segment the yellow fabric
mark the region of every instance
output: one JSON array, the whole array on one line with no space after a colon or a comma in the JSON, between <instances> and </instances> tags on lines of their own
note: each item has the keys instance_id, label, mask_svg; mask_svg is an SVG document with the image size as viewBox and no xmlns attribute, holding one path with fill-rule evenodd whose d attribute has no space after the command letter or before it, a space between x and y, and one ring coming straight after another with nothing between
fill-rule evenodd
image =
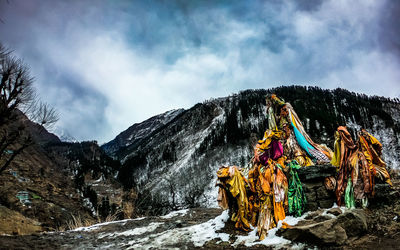
<instances>
[{"instance_id":1,"label":"yellow fabric","mask_svg":"<svg viewBox=\"0 0 400 250\"><path fill-rule=\"evenodd\" d=\"M232 216L232 220L236 222L235 227L248 231L250 228L249 222L247 218L249 214L249 206L245 186L246 181L240 172L236 167L232 167L235 168L234 174L231 178L226 181L227 186L229 187L229 191L236 199L238 207L238 212Z\"/></svg>"},{"instance_id":2,"label":"yellow fabric","mask_svg":"<svg viewBox=\"0 0 400 250\"><path fill-rule=\"evenodd\" d=\"M334 166L338 168L339 168L340 164L341 154L340 147L340 135L338 131L336 131L335 134L334 150L334 154L330 163Z\"/></svg>"},{"instance_id":3,"label":"yellow fabric","mask_svg":"<svg viewBox=\"0 0 400 250\"><path fill-rule=\"evenodd\" d=\"M275 227L276 227L272 213L273 206L272 205L272 196L268 195L262 203L260 209L260 211L257 226L257 235L258 235L260 240L266 239L265 238L267 234L267 231Z\"/></svg>"},{"instance_id":4,"label":"yellow fabric","mask_svg":"<svg viewBox=\"0 0 400 250\"><path fill-rule=\"evenodd\" d=\"M274 215L275 221L276 223L280 221L280 220L284 220L285 218L285 212L283 204L283 202L276 202L272 203L274 204Z\"/></svg>"},{"instance_id":5,"label":"yellow fabric","mask_svg":"<svg viewBox=\"0 0 400 250\"><path fill-rule=\"evenodd\" d=\"M390 179L390 176L386 168L386 163L382 160L378 154L374 149L372 145L376 145L380 151L382 147L382 144L374 137L368 133L369 138L371 142L371 146L369 144L367 140L362 136L361 135L359 139L360 143L362 152L364 155L370 167L370 171L376 176L377 176L386 182L392 187L392 183Z\"/></svg>"},{"instance_id":6,"label":"yellow fabric","mask_svg":"<svg viewBox=\"0 0 400 250\"><path fill-rule=\"evenodd\" d=\"M280 139L282 136L283 132L281 131L277 131L269 130L269 129L265 131L263 140L259 140L257 145L256 148L262 151L264 151L270 147L270 142L271 144L272 139Z\"/></svg>"},{"instance_id":7,"label":"yellow fabric","mask_svg":"<svg viewBox=\"0 0 400 250\"><path fill-rule=\"evenodd\" d=\"M303 152L299 149L295 154L295 158L294 158L302 167L309 166L313 166L314 164L310 158Z\"/></svg>"},{"instance_id":8,"label":"yellow fabric","mask_svg":"<svg viewBox=\"0 0 400 250\"><path fill-rule=\"evenodd\" d=\"M291 119L293 123L293 124L298 130L298 127L296 123L296 120L292 113L290 113L291 115Z\"/></svg>"}]
</instances>

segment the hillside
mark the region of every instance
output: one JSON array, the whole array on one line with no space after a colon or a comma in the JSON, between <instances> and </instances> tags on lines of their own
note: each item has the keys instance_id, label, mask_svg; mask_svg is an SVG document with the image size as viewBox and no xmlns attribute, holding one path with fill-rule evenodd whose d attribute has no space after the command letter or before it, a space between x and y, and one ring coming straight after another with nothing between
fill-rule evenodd
<instances>
[{"instance_id":1,"label":"hillside","mask_svg":"<svg viewBox=\"0 0 400 250\"><path fill-rule=\"evenodd\" d=\"M18 118L11 126L19 126L24 134L32 138L32 144L13 160L10 166L0 174L0 207L3 212L12 215L9 219L0 223L0 233L17 234L23 234L46 230L60 230L68 228L68 223L72 222L74 217L91 224L104 219L111 214L115 214L122 207L122 197L124 193L121 186L114 178L120 167L120 163L112 159L103 152L96 142L89 142L73 143L61 142L59 138L41 126L32 122L19 111ZM119 218L123 218L122 211L119 211ZM32 224L31 231L27 229Z\"/></svg>"},{"instance_id":2,"label":"hillside","mask_svg":"<svg viewBox=\"0 0 400 250\"><path fill-rule=\"evenodd\" d=\"M123 144L116 149L116 143L109 143L102 147L123 164L118 177L125 188L136 187L139 191L137 206L147 213L164 213L172 209L201 206L215 206L216 192L214 174L220 165L234 165L245 166L253 153L252 145L262 136L266 126L265 95L274 93L291 103L305 126L306 130L316 143L324 143L333 149L334 132L339 125L346 125L354 136L361 127L365 128L378 138L383 144L384 159L393 171L400 169L400 159L396 152L400 149L400 101L375 96L371 97L341 89L331 91L313 87L290 86L266 90L248 90L225 98L213 99L198 104L188 110L182 111L172 119L155 129L152 128L152 122L148 120L133 126L128 130L121 133L113 142L122 140ZM152 132L138 135L139 140L135 140L137 131L147 130ZM107 146L113 144L112 152ZM138 126L140 130L130 129Z\"/></svg>"}]
</instances>

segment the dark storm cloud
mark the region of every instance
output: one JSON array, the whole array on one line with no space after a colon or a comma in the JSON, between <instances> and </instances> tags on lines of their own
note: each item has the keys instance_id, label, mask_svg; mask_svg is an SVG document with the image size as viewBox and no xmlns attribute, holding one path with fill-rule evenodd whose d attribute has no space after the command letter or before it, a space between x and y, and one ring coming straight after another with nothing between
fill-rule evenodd
<instances>
[{"instance_id":1,"label":"dark storm cloud","mask_svg":"<svg viewBox=\"0 0 400 250\"><path fill-rule=\"evenodd\" d=\"M400 2L393 0L394 1L389 1L385 7L381 16L380 23L381 28L379 29L378 38L379 43L382 48L390 53L395 53L398 59L400 59L400 34L399 30L400 24Z\"/></svg>"},{"instance_id":2,"label":"dark storm cloud","mask_svg":"<svg viewBox=\"0 0 400 250\"><path fill-rule=\"evenodd\" d=\"M317 84L324 88L344 87L354 91L394 97L400 95L399 45L398 20L400 4L396 1L304 1L76 1L39 1L33 0L5 2L0 0L0 16L4 23L0 23L0 40L11 48L31 66L33 75L37 78L36 84L45 99L57 107L62 114L60 125L66 128L79 139L97 139L102 142L112 139L116 134L132 124L169 109L190 106L205 99L227 95L248 88L266 88L286 84Z\"/></svg>"}]
</instances>

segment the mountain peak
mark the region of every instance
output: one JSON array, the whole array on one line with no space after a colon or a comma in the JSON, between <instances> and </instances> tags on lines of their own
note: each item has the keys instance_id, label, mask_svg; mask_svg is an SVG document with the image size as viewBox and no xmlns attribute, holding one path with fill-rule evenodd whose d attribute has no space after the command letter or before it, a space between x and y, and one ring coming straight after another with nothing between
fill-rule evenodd
<instances>
[{"instance_id":1,"label":"mountain peak","mask_svg":"<svg viewBox=\"0 0 400 250\"><path fill-rule=\"evenodd\" d=\"M129 147L138 143L144 139L152 135L152 133L161 128L173 120L185 111L185 109L173 109L152 117L140 123L136 123L131 126L126 130L120 133L116 138L109 142L101 146L109 155L115 156L115 153L122 148Z\"/></svg>"}]
</instances>

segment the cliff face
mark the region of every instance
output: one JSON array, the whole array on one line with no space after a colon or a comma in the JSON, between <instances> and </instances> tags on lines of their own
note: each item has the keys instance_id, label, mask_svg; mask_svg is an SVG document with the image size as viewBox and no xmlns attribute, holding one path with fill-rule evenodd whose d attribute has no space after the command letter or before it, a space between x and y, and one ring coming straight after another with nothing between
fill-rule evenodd
<instances>
[{"instance_id":1,"label":"cliff face","mask_svg":"<svg viewBox=\"0 0 400 250\"><path fill-rule=\"evenodd\" d=\"M209 206L215 204L216 191L214 187L216 170L222 165L234 165L245 166L253 154L253 146L257 140L263 136L266 126L265 95L275 93L293 106L313 140L318 143L324 143L333 149L334 132L339 125L347 125L354 137L358 128L364 127L379 139L384 145L384 158L391 169L400 169L399 158L396 152L400 149L400 121L399 116L400 102L380 97L370 97L353 93L340 89L332 91L315 88L294 86L265 90L249 90L229 97L210 100L183 111L156 129L152 129L152 123L148 121L134 125L144 131L153 131L145 135L140 132L136 141L136 130L124 131L115 140L124 141L124 147L119 147L113 142L112 155L123 162L118 178L125 187L137 187L140 193L137 205L147 211L162 212L179 207Z\"/></svg>"}]
</instances>

